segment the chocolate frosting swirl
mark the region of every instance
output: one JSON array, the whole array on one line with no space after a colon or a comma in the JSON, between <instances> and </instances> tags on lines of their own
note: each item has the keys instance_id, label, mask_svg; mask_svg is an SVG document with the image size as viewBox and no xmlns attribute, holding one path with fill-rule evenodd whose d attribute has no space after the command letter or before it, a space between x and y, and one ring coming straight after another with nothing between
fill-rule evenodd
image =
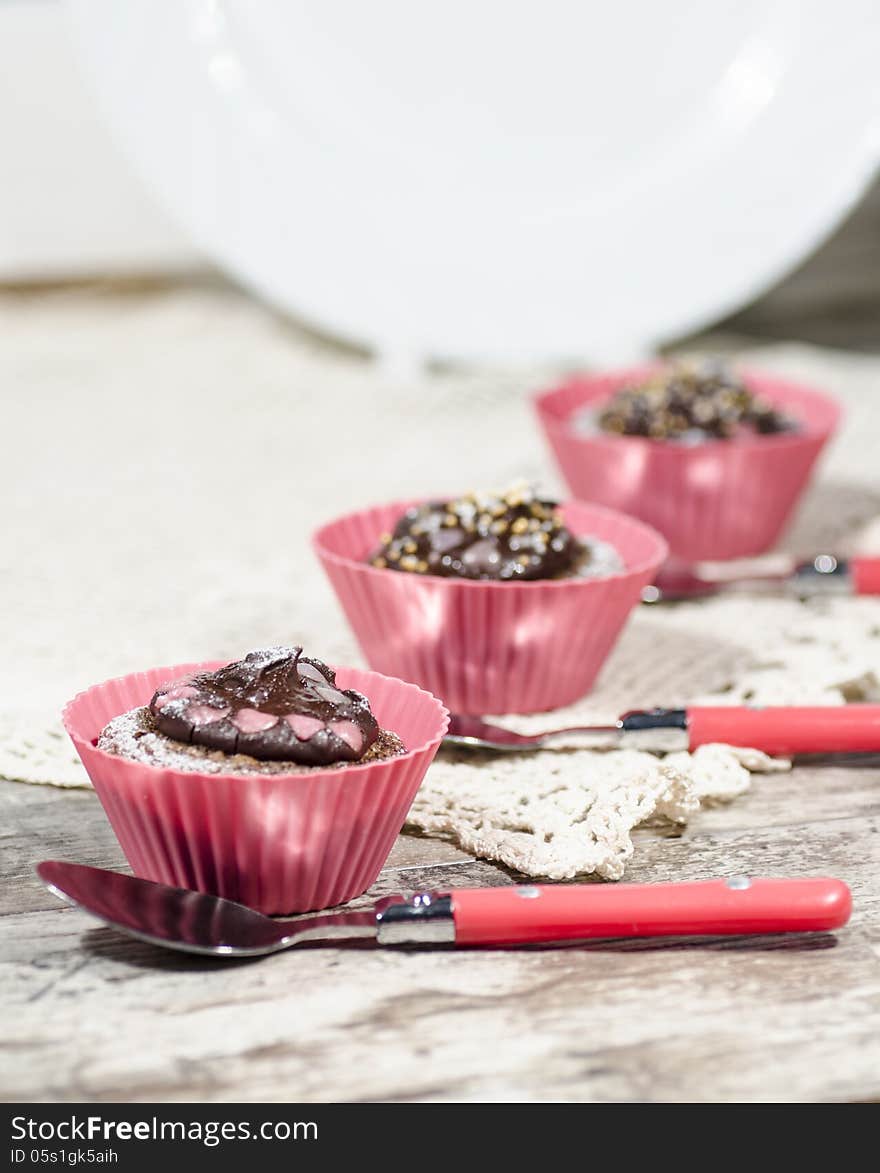
<instances>
[{"instance_id":1,"label":"chocolate frosting swirl","mask_svg":"<svg viewBox=\"0 0 880 1173\"><path fill-rule=\"evenodd\" d=\"M359 760L376 739L380 730L366 698L356 691L337 689L333 670L319 660L303 656L301 647L277 647L251 652L243 659L211 673L205 672L165 684L157 690L148 706L159 731L176 741L196 744L234 754L246 754L258 759L289 761L312 766Z\"/></svg>"},{"instance_id":2,"label":"chocolate frosting swirl","mask_svg":"<svg viewBox=\"0 0 880 1173\"><path fill-rule=\"evenodd\" d=\"M555 502L537 497L530 487L517 485L502 494L474 493L449 501L434 501L409 509L397 523L392 533L381 536L379 548L368 559L373 566L412 573L480 580L519 581L558 578L577 574L589 558L588 548L565 527Z\"/></svg>"}]
</instances>

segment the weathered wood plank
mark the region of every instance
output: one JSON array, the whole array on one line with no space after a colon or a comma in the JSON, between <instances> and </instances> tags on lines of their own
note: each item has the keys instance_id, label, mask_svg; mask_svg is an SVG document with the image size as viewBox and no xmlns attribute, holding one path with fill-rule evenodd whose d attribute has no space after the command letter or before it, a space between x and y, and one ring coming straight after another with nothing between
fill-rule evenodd
<instances>
[{"instance_id":1,"label":"weathered wood plank","mask_svg":"<svg viewBox=\"0 0 880 1173\"><path fill-rule=\"evenodd\" d=\"M260 962L219 965L160 951L94 926L83 914L47 903L29 871L31 853L55 836L59 854L115 865L119 858L94 797L16 787L0 788L10 838L4 839L4 867L19 877L5 886L0 932L0 1001L8 1010L0 1050L0 1096L46 1100L477 1099L813 1100L877 1098L880 1094L880 822L874 797L877 772L824 769L759 780L751 795L723 810L703 812L677 839L643 833L628 879L682 879L737 872L792 874L827 871L849 880L857 899L853 922L836 936L702 942L608 943L531 950L406 952L304 948ZM397 889L511 882L503 871L433 841L403 837L371 896Z\"/></svg>"},{"instance_id":2,"label":"weathered wood plank","mask_svg":"<svg viewBox=\"0 0 880 1173\"><path fill-rule=\"evenodd\" d=\"M35 787L0 781L0 809L3 813L0 837L4 883L0 888L0 917L11 913L56 908L57 900L48 893L35 875L34 868L41 859L60 858L102 867L125 869L125 860L96 795L89 791L71 791L45 787ZM405 867L437 862L470 861L471 857L451 844L409 835L399 837L388 860L388 867Z\"/></svg>"}]
</instances>

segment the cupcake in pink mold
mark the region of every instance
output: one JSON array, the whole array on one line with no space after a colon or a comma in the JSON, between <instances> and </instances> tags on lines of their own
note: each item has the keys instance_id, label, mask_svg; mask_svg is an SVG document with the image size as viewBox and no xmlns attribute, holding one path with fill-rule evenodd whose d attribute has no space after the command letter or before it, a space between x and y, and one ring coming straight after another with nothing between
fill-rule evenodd
<instances>
[{"instance_id":1,"label":"cupcake in pink mold","mask_svg":"<svg viewBox=\"0 0 880 1173\"><path fill-rule=\"evenodd\" d=\"M447 726L447 712L433 696L414 686L371 672L331 668L294 646L254 651L238 662L159 669L105 682L80 694L65 708L64 721L134 872L146 878L215 893L270 913L290 913L342 903L365 890L378 875Z\"/></svg>"},{"instance_id":2,"label":"cupcake in pink mold","mask_svg":"<svg viewBox=\"0 0 880 1173\"><path fill-rule=\"evenodd\" d=\"M537 414L566 482L575 497L617 509L653 525L667 539L672 557L680 562L733 559L761 554L777 543L807 484L820 453L835 431L841 412L834 398L821 391L770 375L751 371L732 373L715 364L696 366L658 365L574 377L534 397Z\"/></svg>"},{"instance_id":3,"label":"cupcake in pink mold","mask_svg":"<svg viewBox=\"0 0 880 1173\"><path fill-rule=\"evenodd\" d=\"M327 523L314 534L313 544L370 666L428 688L456 712L476 714L542 711L571 703L589 690L645 586L652 581L668 550L662 538L647 526L616 512L579 502L556 505L520 483L503 493L468 493L460 497L393 503L359 511Z\"/></svg>"}]
</instances>

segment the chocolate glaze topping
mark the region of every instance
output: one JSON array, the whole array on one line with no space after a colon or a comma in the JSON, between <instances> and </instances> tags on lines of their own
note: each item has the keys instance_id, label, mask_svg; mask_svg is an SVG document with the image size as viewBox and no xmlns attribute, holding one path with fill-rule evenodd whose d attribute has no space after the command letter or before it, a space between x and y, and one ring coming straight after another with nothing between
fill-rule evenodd
<instances>
[{"instance_id":1,"label":"chocolate glaze topping","mask_svg":"<svg viewBox=\"0 0 880 1173\"><path fill-rule=\"evenodd\" d=\"M413 507L401 517L392 533L382 535L378 549L368 559L373 566L413 573L484 580L526 580L549 579L576 575L591 556L586 546L565 527L555 502L539 498L528 485L516 485L502 494L472 493L451 501L436 501Z\"/></svg>"},{"instance_id":2,"label":"chocolate glaze topping","mask_svg":"<svg viewBox=\"0 0 880 1173\"><path fill-rule=\"evenodd\" d=\"M676 364L660 370L643 383L622 387L604 407L599 416L599 427L608 432L672 440L730 439L738 434L750 433L769 434L796 429L796 423L777 411L748 388L742 379L718 363Z\"/></svg>"},{"instance_id":3,"label":"chocolate glaze topping","mask_svg":"<svg viewBox=\"0 0 880 1173\"><path fill-rule=\"evenodd\" d=\"M335 685L335 673L319 660L303 656L301 647L277 647L249 653L246 657L212 673L201 673L165 684L157 690L148 706L160 731L171 739L265 760L289 761L307 765L322 765L359 760L376 739L380 730L365 697L353 690L339 690Z\"/></svg>"}]
</instances>

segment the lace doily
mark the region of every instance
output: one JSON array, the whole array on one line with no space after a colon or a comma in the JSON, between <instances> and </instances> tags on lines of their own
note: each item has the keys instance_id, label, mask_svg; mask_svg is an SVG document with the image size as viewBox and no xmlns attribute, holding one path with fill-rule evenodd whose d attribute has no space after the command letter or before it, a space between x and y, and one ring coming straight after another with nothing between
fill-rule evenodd
<instances>
[{"instance_id":1,"label":"lace doily","mask_svg":"<svg viewBox=\"0 0 880 1173\"><path fill-rule=\"evenodd\" d=\"M504 864L526 875L562 881L589 872L610 880L620 879L635 848L630 834L635 827L659 819L681 824L705 801L729 801L748 789L751 771L786 770L789 764L751 750L744 753L727 746L709 745L691 753L668 754L663 760L641 752L546 751L513 759L469 755L443 756L435 762L411 809L408 822L426 833L447 835L466 851Z\"/></svg>"},{"instance_id":2,"label":"lace doily","mask_svg":"<svg viewBox=\"0 0 880 1173\"><path fill-rule=\"evenodd\" d=\"M529 407L527 394L551 375L546 372L445 373L404 378L296 334L241 297L222 291L180 291L106 300L93 293L0 299L6 343L0 356L8 450L0 469L7 538L0 556L0 630L4 652L0 688L0 777L76 787L88 783L57 718L63 703L79 689L108 676L163 663L237 656L258 645L298 642L328 662L363 662L309 547L309 533L322 519L371 501L499 484L523 475L561 494ZM514 758L438 758L410 814L413 825L531 875L563 878L584 872L619 877L632 851L631 828L657 818L684 822L703 800L730 800L748 786L750 771L779 767L761 756L708 746L696 754L658 758L636 753L549 752ZM729 598L662 609L639 609L591 695L564 713L509 719L518 728L611 718L630 707L693 702L831 703L880 697L880 601ZM789 538L792 548L840 547L843 533L864 548L880 549L880 494L876 481L878 359L779 346L743 356L748 363L827 385L844 399L849 418Z\"/></svg>"}]
</instances>

